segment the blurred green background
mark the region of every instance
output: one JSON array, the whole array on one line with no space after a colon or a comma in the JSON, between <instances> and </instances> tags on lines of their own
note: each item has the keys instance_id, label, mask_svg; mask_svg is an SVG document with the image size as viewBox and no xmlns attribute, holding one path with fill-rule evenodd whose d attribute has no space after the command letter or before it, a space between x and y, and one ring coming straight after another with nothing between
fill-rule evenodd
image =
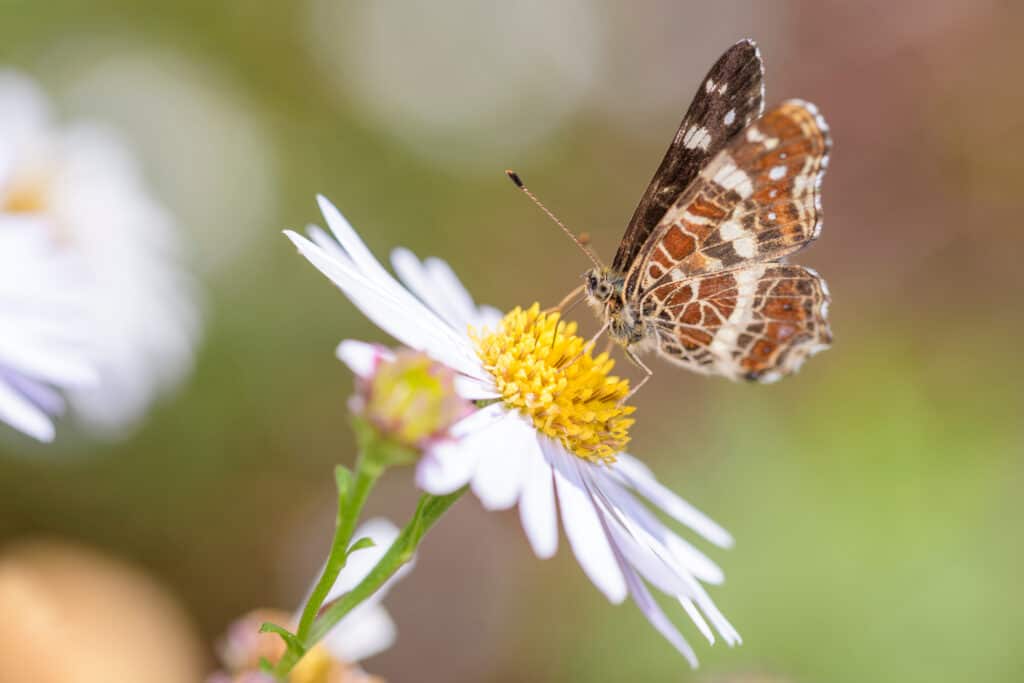
<instances>
[{"instance_id":1,"label":"blurred green background","mask_svg":"<svg viewBox=\"0 0 1024 683\"><path fill-rule=\"evenodd\" d=\"M1018 74L1024 14L1021 3L948 1L645 3L388 3L332 2L0 0L0 61L39 78L67 118L92 118L118 125L136 148L156 192L178 216L206 293L205 332L194 373L127 441L93 441L65 421L54 446L38 446L4 428L0 439L0 541L46 536L81 541L143 567L172 591L188 613L213 665L212 644L230 621L257 605L295 605L328 546L333 513L332 465L355 457L344 404L352 381L332 352L342 337L387 341L285 241L279 230L319 220L313 195L330 196L381 258L397 244L447 259L479 300L505 308L538 300L549 306L576 284L587 264L563 235L508 184L501 171L513 166L570 226L591 232L599 252L609 255L704 72L726 47L743 36L758 40L765 59L768 103L797 96L817 103L832 126L835 148L824 189L825 231L797 260L825 274L833 293L834 347L781 385L751 387L697 377L656 362L656 377L639 395L633 447L671 486L733 532L736 548L712 552L728 579L710 592L746 640L740 648L709 647L676 610L704 665L694 674L631 604L611 607L588 582L563 543L556 560L534 559L513 513L486 514L468 497L431 533L416 570L388 599L401 632L396 647L365 665L391 681L717 680L738 672L769 671L799 682L1024 681L1024 627L1021 378L1024 100ZM389 473L369 507L401 523L415 504L410 471Z\"/></svg>"}]
</instances>

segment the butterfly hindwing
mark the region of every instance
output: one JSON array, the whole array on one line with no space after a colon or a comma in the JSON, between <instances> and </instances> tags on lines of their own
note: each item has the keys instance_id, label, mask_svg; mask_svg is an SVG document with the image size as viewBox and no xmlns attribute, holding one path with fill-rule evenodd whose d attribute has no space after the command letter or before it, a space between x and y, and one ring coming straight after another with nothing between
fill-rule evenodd
<instances>
[{"instance_id":1,"label":"butterfly hindwing","mask_svg":"<svg viewBox=\"0 0 1024 683\"><path fill-rule=\"evenodd\" d=\"M665 212L698 175L707 162L733 138L761 114L763 107L763 66L759 51L753 41L745 40L735 44L720 57L707 74L681 123L671 144L631 218L612 265L613 269L620 272L627 271Z\"/></svg>"},{"instance_id":2,"label":"butterfly hindwing","mask_svg":"<svg viewBox=\"0 0 1024 683\"><path fill-rule=\"evenodd\" d=\"M830 146L827 126L813 105L792 99L768 111L711 160L695 181L666 213L629 276L629 286L643 292L664 282L735 268L745 263L777 260L799 249L817 237L821 228L820 188Z\"/></svg>"},{"instance_id":3,"label":"butterfly hindwing","mask_svg":"<svg viewBox=\"0 0 1024 683\"><path fill-rule=\"evenodd\" d=\"M828 347L831 335L826 316L830 299L825 281L813 270L796 265L775 263L760 263L728 271L660 285L645 296L644 308L656 331L657 349L663 357L696 372L766 382L773 381L797 370L806 358Z\"/></svg>"}]
</instances>

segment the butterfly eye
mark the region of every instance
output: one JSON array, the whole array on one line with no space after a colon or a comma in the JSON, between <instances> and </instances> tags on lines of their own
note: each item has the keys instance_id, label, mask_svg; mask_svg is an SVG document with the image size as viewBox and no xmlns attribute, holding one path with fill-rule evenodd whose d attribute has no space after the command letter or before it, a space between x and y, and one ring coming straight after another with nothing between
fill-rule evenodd
<instances>
[{"instance_id":1,"label":"butterfly eye","mask_svg":"<svg viewBox=\"0 0 1024 683\"><path fill-rule=\"evenodd\" d=\"M602 281L597 284L595 293L599 298L603 300L607 299L611 296L612 290L611 285L606 281Z\"/></svg>"}]
</instances>

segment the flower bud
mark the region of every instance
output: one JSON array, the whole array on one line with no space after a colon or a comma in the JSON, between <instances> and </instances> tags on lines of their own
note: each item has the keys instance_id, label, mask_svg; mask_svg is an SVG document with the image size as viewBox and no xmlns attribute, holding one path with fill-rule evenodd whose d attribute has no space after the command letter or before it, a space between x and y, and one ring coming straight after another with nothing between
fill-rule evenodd
<instances>
[{"instance_id":1,"label":"flower bud","mask_svg":"<svg viewBox=\"0 0 1024 683\"><path fill-rule=\"evenodd\" d=\"M391 357L382 356L371 373L359 381L358 392L352 404L353 411L364 418L376 429L390 439L403 445L418 449L435 439L442 437L453 423L473 411L471 404L459 396L455 390L455 373L422 353L409 350L399 350Z\"/></svg>"}]
</instances>

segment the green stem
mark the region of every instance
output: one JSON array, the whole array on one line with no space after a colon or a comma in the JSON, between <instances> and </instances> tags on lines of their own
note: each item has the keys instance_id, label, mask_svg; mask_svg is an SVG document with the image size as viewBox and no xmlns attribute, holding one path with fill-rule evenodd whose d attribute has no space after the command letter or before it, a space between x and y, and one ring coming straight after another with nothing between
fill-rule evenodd
<instances>
[{"instance_id":1,"label":"green stem","mask_svg":"<svg viewBox=\"0 0 1024 683\"><path fill-rule=\"evenodd\" d=\"M364 579L353 589L328 606L316 621L310 634L308 645L318 642L348 613L381 588L401 567L412 559L419 544L426 533L436 522L466 491L466 487L445 496L422 495L415 514L382 558Z\"/></svg>"},{"instance_id":2,"label":"green stem","mask_svg":"<svg viewBox=\"0 0 1024 683\"><path fill-rule=\"evenodd\" d=\"M363 580L350 591L328 605L314 622L307 636L300 638L306 651L314 646L352 610L380 589L401 567L412 559L419 544L426 533L437 521L466 491L466 487L446 496L422 495L415 513L385 554ZM277 665L275 672L281 678L287 675L303 655L293 649L289 649Z\"/></svg>"},{"instance_id":3,"label":"green stem","mask_svg":"<svg viewBox=\"0 0 1024 683\"><path fill-rule=\"evenodd\" d=\"M334 537L324 569L303 610L296 635L298 641L304 643L323 603L345 565L354 530L362 508L374 484L383 472L383 468L364 452L360 457L356 467L356 479L354 485L339 491L339 500Z\"/></svg>"}]
</instances>

